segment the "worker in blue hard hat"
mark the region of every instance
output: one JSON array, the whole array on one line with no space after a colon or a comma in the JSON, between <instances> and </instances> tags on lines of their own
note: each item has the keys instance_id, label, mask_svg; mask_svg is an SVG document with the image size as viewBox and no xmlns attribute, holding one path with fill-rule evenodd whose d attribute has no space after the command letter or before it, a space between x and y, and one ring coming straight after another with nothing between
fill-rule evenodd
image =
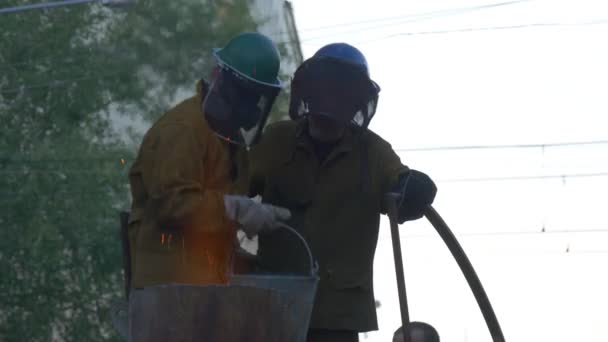
<instances>
[{"instance_id":1,"label":"worker in blue hard hat","mask_svg":"<svg viewBox=\"0 0 608 342\"><path fill-rule=\"evenodd\" d=\"M368 126L376 111L380 87L371 79L366 59L359 50L348 44L336 43L323 47L297 69L291 85L290 120L269 125L262 136L260 143L251 149L248 177L250 195L261 195L264 202L290 209L292 216L288 223L300 232L308 243L319 266L320 279L311 319L308 340L313 342L328 341L358 341L358 333L377 329L377 322L373 286L373 260L379 232L380 214L387 212L383 201L387 192L399 193L399 222L417 219L423 216L425 210L434 200L436 188L432 180L424 173L410 169L403 164L389 143L370 130ZM280 230L259 234L258 266L264 271L293 273L304 270L307 265L306 254L292 235Z\"/></svg>"}]
</instances>

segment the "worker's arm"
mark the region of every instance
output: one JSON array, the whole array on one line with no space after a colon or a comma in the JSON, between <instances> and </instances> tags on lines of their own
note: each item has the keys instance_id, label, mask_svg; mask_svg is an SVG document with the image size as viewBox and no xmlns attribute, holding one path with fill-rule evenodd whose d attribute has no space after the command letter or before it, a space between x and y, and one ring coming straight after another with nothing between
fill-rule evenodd
<instances>
[{"instance_id":1,"label":"worker's arm","mask_svg":"<svg viewBox=\"0 0 608 342\"><path fill-rule=\"evenodd\" d=\"M245 176L247 177L246 182L247 194L252 197L263 196L264 194L266 183L266 173L264 172L265 168L262 161L256 158L255 154L252 154L253 158L250 159L249 169Z\"/></svg>"},{"instance_id":2,"label":"worker's arm","mask_svg":"<svg viewBox=\"0 0 608 342\"><path fill-rule=\"evenodd\" d=\"M214 172L214 165L204 165L205 154L207 146L203 146L196 138L191 128L185 125L177 124L168 124L161 127L156 134L147 137L142 148L142 177L149 196L146 208L147 214L156 217L161 229L167 229L186 228L213 231L225 226L227 222L224 205L223 194L217 191L208 189L201 181L207 172Z\"/></svg>"},{"instance_id":3,"label":"worker's arm","mask_svg":"<svg viewBox=\"0 0 608 342\"><path fill-rule=\"evenodd\" d=\"M433 201L435 197L437 189L434 183L429 176L419 171L410 169L406 166L402 164L399 157L388 143L383 141L376 154L379 158L376 162L382 179L383 193L391 192L397 194L396 198L398 207L398 219L399 223L420 218L423 216L426 209ZM386 208L383 208L383 213L386 213Z\"/></svg>"},{"instance_id":4,"label":"worker's arm","mask_svg":"<svg viewBox=\"0 0 608 342\"><path fill-rule=\"evenodd\" d=\"M248 168L245 176L249 196L255 196L259 195L263 197L266 189L266 180L273 169L285 163L288 158L291 158L291 153L292 148L288 146L296 144L296 134L294 125L287 122L278 122L268 126L265 130L259 142L250 149L248 156Z\"/></svg>"},{"instance_id":5,"label":"worker's arm","mask_svg":"<svg viewBox=\"0 0 608 342\"><path fill-rule=\"evenodd\" d=\"M397 196L398 206L398 213L399 211L398 222L400 223L421 218L424 214L429 205L433 203L437 190L436 186L429 176L417 170L409 170L408 172L400 174L398 182L393 187L392 193L400 194Z\"/></svg>"},{"instance_id":6,"label":"worker's arm","mask_svg":"<svg viewBox=\"0 0 608 342\"><path fill-rule=\"evenodd\" d=\"M244 196L227 195L218 191L209 189L202 181L208 172L216 172L217 165L206 165L204 161L208 146L204 146L195 136L189 127L178 124L169 124L162 127L157 135L150 138L145 146L148 165L144 165L143 176L144 182L150 196L146 210L157 219L162 229L196 229L206 231L216 231L223 228L229 222L235 222L250 237L263 230L273 229L277 227L277 221L289 219L290 213L285 209L255 202ZM208 139L216 139L213 135Z\"/></svg>"}]
</instances>

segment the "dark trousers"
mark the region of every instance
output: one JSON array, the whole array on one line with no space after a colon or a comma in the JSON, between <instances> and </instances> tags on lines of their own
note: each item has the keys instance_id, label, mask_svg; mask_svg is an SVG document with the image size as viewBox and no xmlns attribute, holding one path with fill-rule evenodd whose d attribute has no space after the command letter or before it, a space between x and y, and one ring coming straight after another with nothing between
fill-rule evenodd
<instances>
[{"instance_id":1,"label":"dark trousers","mask_svg":"<svg viewBox=\"0 0 608 342\"><path fill-rule=\"evenodd\" d=\"M311 329L310 328L307 338L307 342L359 342L358 332L355 331L341 330Z\"/></svg>"}]
</instances>

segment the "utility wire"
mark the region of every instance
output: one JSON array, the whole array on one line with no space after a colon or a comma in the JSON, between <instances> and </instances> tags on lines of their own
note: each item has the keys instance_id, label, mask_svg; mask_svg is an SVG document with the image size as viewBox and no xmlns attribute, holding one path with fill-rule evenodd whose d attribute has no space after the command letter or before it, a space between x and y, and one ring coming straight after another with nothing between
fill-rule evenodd
<instances>
[{"instance_id":1,"label":"utility wire","mask_svg":"<svg viewBox=\"0 0 608 342\"><path fill-rule=\"evenodd\" d=\"M608 23L608 19L603 19L589 22L577 23L537 23L517 25L469 28L447 30L408 32L404 32L390 35L361 42L359 43L369 43L401 36L436 34L459 33L466 32L517 29L536 27L567 26L582 26ZM300 32L307 30L311 31L336 27L340 25L355 25L353 24L376 22L386 20L414 18L419 18L412 21L431 19L438 16L454 14L516 4L534 0L520 0L518 1L510 1L493 4L436 11L432 12L370 20L333 25L301 30ZM304 42L324 38L334 34L301 39L300 42ZM291 44L299 42L290 40L285 41L277 41L278 44ZM24 62L19 63L5 64L6 65L19 65ZM350 32L360 32L361 28ZM93 0L77 0L88 2ZM338 34L350 33L348 32L342 32ZM277 32L280 34L289 32Z\"/></svg>"},{"instance_id":2,"label":"utility wire","mask_svg":"<svg viewBox=\"0 0 608 342\"><path fill-rule=\"evenodd\" d=\"M12 7L4 8L0 8L0 14L21 12L30 10L39 9L46 9L56 7L60 7L80 4L91 3L97 2L104 6L112 8L113 7L117 8L126 7L130 6L134 4L134 0L65 0L63 1L50 1L34 4L24 5Z\"/></svg>"},{"instance_id":3,"label":"utility wire","mask_svg":"<svg viewBox=\"0 0 608 342\"><path fill-rule=\"evenodd\" d=\"M517 25L469 28L449 30L426 31L414 32L404 32L390 35L366 41L359 43L365 43L374 42L401 36L436 34L458 33L480 31L487 31L513 29L518 29L534 27L576 26L581 26L603 24L608 23L608 19L603 19L589 22L577 23L538 23ZM0 89L0 93L12 93L20 91L22 89L33 89L51 87L65 86L66 82L72 81L75 82L87 80L92 78L84 77L86 78L79 78L63 80L57 80L51 83L35 85L27 85L23 87L19 87L8 89ZM285 41L277 43L297 43L294 41ZM326 35L318 38L324 38L328 36Z\"/></svg>"},{"instance_id":4,"label":"utility wire","mask_svg":"<svg viewBox=\"0 0 608 342\"><path fill-rule=\"evenodd\" d=\"M604 19L595 21L576 23L536 23L515 25L482 27L476 27L442 30L406 32L402 32L368 40L358 42L357 44L363 44L376 42L397 37L407 36L428 35L458 33L463 33L485 31L510 30L515 29L550 27L563 27L586 26L604 24L608 23L608 19Z\"/></svg>"},{"instance_id":5,"label":"utility wire","mask_svg":"<svg viewBox=\"0 0 608 342\"><path fill-rule=\"evenodd\" d=\"M510 256L531 255L554 255L558 254L565 255L592 254L608 254L608 249L602 250L578 250L566 247L562 250L538 250L528 249L530 250L522 249L512 248L505 250L491 251L483 252L483 255L493 256L504 255ZM469 249L467 252L471 252ZM474 254L474 248L473 251Z\"/></svg>"},{"instance_id":6,"label":"utility wire","mask_svg":"<svg viewBox=\"0 0 608 342\"><path fill-rule=\"evenodd\" d=\"M541 27L564 27L587 26L603 24L608 23L608 19L603 19L586 22L574 23L558 23L554 22L544 23L536 23L512 25L500 26L478 27L471 27L454 29L423 31L402 32L379 37L352 43L354 45L370 43L384 40L396 37L405 36L431 35L438 34L463 33L481 31L492 31L518 29ZM314 39L301 39L300 42L306 42L311 40L330 37L332 35L323 35L325 36L314 37ZM284 41L276 41L277 44L293 44L298 42L291 40ZM361 32L361 30L351 32Z\"/></svg>"},{"instance_id":7,"label":"utility wire","mask_svg":"<svg viewBox=\"0 0 608 342\"><path fill-rule=\"evenodd\" d=\"M517 149L540 148L545 149L559 147L590 145L608 144L608 140L596 140L592 141L566 142L533 144L515 144L493 145L475 145L453 146L440 146L428 147L406 148L400 148L393 150L397 152L410 152L433 151L465 150L495 149Z\"/></svg>"},{"instance_id":8,"label":"utility wire","mask_svg":"<svg viewBox=\"0 0 608 342\"><path fill-rule=\"evenodd\" d=\"M134 161L134 158L116 157L98 157L96 158L92 157L82 158L84 157L72 158L34 158L30 159L20 158L10 158L6 157L4 158L0 157L0 163L8 163L6 164L15 163L29 164L34 163L70 163L105 162L110 162L124 165Z\"/></svg>"},{"instance_id":9,"label":"utility wire","mask_svg":"<svg viewBox=\"0 0 608 342\"><path fill-rule=\"evenodd\" d=\"M7 168L0 170L0 174L56 174L60 175L79 174L106 174L125 171L127 165L131 163L133 159L107 157L109 158L89 158L55 159L21 159L17 160L11 159L0 159L0 163L10 164L14 163L25 164L45 164L68 163L105 162L116 163L117 169L100 171L98 170L91 170L94 166L83 165L83 168L71 169L67 169L63 168L59 170L55 169L24 169L10 170ZM596 172L594 173L570 173L547 175L533 175L511 176L458 178L438 179L437 183L470 183L487 182L508 181L531 180L558 179L564 180L573 178L608 177L608 172Z\"/></svg>"},{"instance_id":10,"label":"utility wire","mask_svg":"<svg viewBox=\"0 0 608 342\"><path fill-rule=\"evenodd\" d=\"M534 235L544 235L567 234L579 234L608 233L608 229L568 229L556 230L547 229L543 230L533 230L511 231L500 231L478 232L474 232L456 233L456 237L486 237L509 236ZM404 234L404 238L433 238L437 236L434 234Z\"/></svg>"},{"instance_id":11,"label":"utility wire","mask_svg":"<svg viewBox=\"0 0 608 342\"><path fill-rule=\"evenodd\" d=\"M355 45L375 42L402 36L428 35L435 34L464 33L468 32L485 31L520 29L538 27L557 27L580 26L585 26L603 24L608 23L608 19L598 20L589 22L577 23L537 23L516 25L468 28L445 30L428 31L404 32L381 37L355 43ZM303 39L298 42L290 40L286 41L277 41L276 44L292 44L308 41ZM19 63L5 64L0 64L0 66L7 65L17 65L21 63L28 63L26 62L17 62ZM15 91L14 89L9 89L2 91L0 93L4 92ZM317 37L313 39L322 38L328 38L327 34L322 37Z\"/></svg>"},{"instance_id":12,"label":"utility wire","mask_svg":"<svg viewBox=\"0 0 608 342\"><path fill-rule=\"evenodd\" d=\"M80 77L76 78L64 79L60 79L51 81L51 82L33 85L25 85L20 87L10 88L0 88L0 94L6 94L17 93L22 91L26 91L35 89L52 88L63 87L71 85L78 82L94 80L98 80L106 78L117 77L115 76L130 74L124 70L120 72L110 73L102 75Z\"/></svg>"},{"instance_id":13,"label":"utility wire","mask_svg":"<svg viewBox=\"0 0 608 342\"><path fill-rule=\"evenodd\" d=\"M21 12L21 11L37 9L44 9L48 8L65 6L81 4L94 2L99 0L66 0L64 1L45 2L34 4L18 6L5 8L0 8L0 14L9 13Z\"/></svg>"},{"instance_id":14,"label":"utility wire","mask_svg":"<svg viewBox=\"0 0 608 342\"><path fill-rule=\"evenodd\" d=\"M544 227L544 228L534 230L530 229L515 231L491 231L455 233L456 237L463 238L476 237L487 238L513 236L529 236L575 234L603 234L608 233L608 228L597 228L593 229L589 228L579 229L552 229ZM46 196L36 195L36 199L44 198L45 201L36 200L25 208L43 208L40 203L55 203L57 198L78 197L79 199L88 198L98 198L96 192L76 191L70 192L63 192L59 195L55 196ZM418 238L436 238L437 234L406 234L401 235L403 239ZM117 194L108 191L98 194L110 197ZM114 211L118 212L118 209L110 208L104 211L109 213ZM16 196L10 195L10 201L15 197L29 197L27 196ZM8 193L0 194L0 196L8 195ZM11 218L20 217L20 215L16 215ZM9 201L1 201L7 203Z\"/></svg>"},{"instance_id":15,"label":"utility wire","mask_svg":"<svg viewBox=\"0 0 608 342\"><path fill-rule=\"evenodd\" d=\"M85 168L77 169L62 169L58 170L54 169L40 169L18 170L0 170L0 174L17 174L21 175L34 174L53 174L59 176L67 176L73 174L98 175L108 175L112 173L124 172L128 171L128 168L122 167L114 169L102 171L96 170L86 170Z\"/></svg>"},{"instance_id":16,"label":"utility wire","mask_svg":"<svg viewBox=\"0 0 608 342\"><path fill-rule=\"evenodd\" d=\"M604 177L608 176L608 172L598 172L596 173L577 173L567 174L545 175L504 176L494 177L459 178L445 179L439 179L435 182L442 183L468 183L489 182L508 181L531 180L556 179L584 178L597 177ZM62 169L58 170L54 169L38 169L16 170L0 170L0 174L16 174L20 175L35 174L55 174L61 176L61 175L80 174L101 175L119 172L123 172L127 170L126 168L122 166L116 169L102 171L96 170L87 170L87 168L71 169Z\"/></svg>"},{"instance_id":17,"label":"utility wire","mask_svg":"<svg viewBox=\"0 0 608 342\"><path fill-rule=\"evenodd\" d=\"M0 203L17 203L22 202L23 199L33 199L28 207L39 207L41 203L49 203L57 206L57 200L61 200L77 198L80 199L91 198L95 199L101 196L112 196L125 189L117 190L112 190L105 188L106 191L94 191L70 190L71 185L66 185L63 189L59 188L53 189L59 193L48 195L42 195L38 192L33 192L29 193L26 191L22 193L15 192L12 196L8 193L0 194ZM100 184L95 188L111 186L121 186L127 182L126 177L122 183L122 181L116 184ZM79 204L83 204L83 202L79 200ZM20 203L17 207L21 207Z\"/></svg>"},{"instance_id":18,"label":"utility wire","mask_svg":"<svg viewBox=\"0 0 608 342\"><path fill-rule=\"evenodd\" d=\"M486 182L509 181L530 180L553 179L561 179L563 180L573 178L605 177L608 176L608 172L599 172L595 173L588 173L568 174L546 175L517 176L484 177L472 178L464 178L442 179L437 180L438 183L469 183Z\"/></svg>"},{"instance_id":19,"label":"utility wire","mask_svg":"<svg viewBox=\"0 0 608 342\"><path fill-rule=\"evenodd\" d=\"M436 11L405 16L388 18L390 20L401 19L395 22L389 22L378 25L365 27L347 31L333 32L323 35L313 36L315 37L302 38L301 41L306 42L338 35L352 33L356 33L365 30L370 30L387 27L408 23L434 19L446 16L468 13L481 10L517 4L523 2L533 1L531 0L521 0L517 1L511 1L479 6L467 7ZM326 26L326 28L336 27L336 25L332 25L330 26ZM374 22L372 21L363 21L363 23L368 22Z\"/></svg>"},{"instance_id":20,"label":"utility wire","mask_svg":"<svg viewBox=\"0 0 608 342\"><path fill-rule=\"evenodd\" d=\"M5 69L17 67L30 66L37 66L46 62L50 62L56 64L68 65L84 61L74 58L77 57L86 57L99 56L99 51L90 49L92 51L85 51L67 55L63 55L60 57L55 56L38 58L32 60L28 60L20 62L0 64L0 70Z\"/></svg>"},{"instance_id":21,"label":"utility wire","mask_svg":"<svg viewBox=\"0 0 608 342\"><path fill-rule=\"evenodd\" d=\"M569 250L563 253L572 254L607 254L608 252L608 250Z\"/></svg>"},{"instance_id":22,"label":"utility wire","mask_svg":"<svg viewBox=\"0 0 608 342\"><path fill-rule=\"evenodd\" d=\"M484 5L458 8L421 13L396 16L380 18L369 20L356 21L344 23L325 26L308 28L298 30L299 34L306 32L311 32L333 28L348 26L397 20L400 21L389 23L385 23L381 26L367 27L365 29L372 29L405 23L431 19L446 16L471 12L480 10L506 6L535 0L517 0ZM0 68L5 67L11 67L32 64L27 62L15 62L17 63L0 64ZM280 31L267 34L272 37L284 35L290 35L291 31ZM299 41L308 41L328 37L327 34L322 36L302 39ZM338 32L329 34L330 36L342 33ZM283 42L284 43L296 43L291 41ZM357 32L361 29L354 31L349 32ZM85 0L88 2L92 0Z\"/></svg>"},{"instance_id":23,"label":"utility wire","mask_svg":"<svg viewBox=\"0 0 608 342\"><path fill-rule=\"evenodd\" d=\"M437 18L438 17L464 13L491 8L499 7L524 2L534 1L532 0L518 0L516 1L510 1L486 5L458 8L421 13L396 16L380 18L369 20L356 21L338 24L297 30L300 34L308 31L312 32L332 28L372 23L384 22L388 21L399 20L398 22L386 23L380 26L370 27L364 29L372 29L410 22ZM20 62L0 64L0 68L7 68L26 65L33 65L32 61L27 62ZM267 34L272 37L283 35L290 35L291 31L280 31ZM324 36L305 39L305 41L328 37L325 34ZM67 59L64 57L55 59L59 62L64 63ZM340 33L330 33L329 35L335 35ZM85 54L93 54L91 51ZM357 31L349 31L352 32L359 32ZM292 43L291 41L286 43Z\"/></svg>"},{"instance_id":24,"label":"utility wire","mask_svg":"<svg viewBox=\"0 0 608 342\"><path fill-rule=\"evenodd\" d=\"M316 27L304 28L297 31L302 32L309 32L355 25L388 21L403 19L432 16L473 11L489 8L498 7L531 1L533 0L521 0L517 1L509 1L485 5L475 6L456 8L419 13L409 14L404 14L396 16L386 17L357 21L348 22ZM277 34L290 33L287 31L281 31Z\"/></svg>"},{"instance_id":25,"label":"utility wire","mask_svg":"<svg viewBox=\"0 0 608 342\"><path fill-rule=\"evenodd\" d=\"M410 148L400 148L393 150L397 152L414 152L437 151L463 150L490 149L517 149L540 148L546 149L550 148L576 146L593 145L601 145L608 144L608 140L594 140L592 141L564 142L531 144L516 144L494 145L472 145L450 146L438 146ZM62 158L18 158L6 157L0 157L0 163L22 163L26 164L33 163L69 163L76 162L80 163L87 162L114 162L123 164L133 162L135 158L118 156L106 157L84 157Z\"/></svg>"},{"instance_id":26,"label":"utility wire","mask_svg":"<svg viewBox=\"0 0 608 342\"><path fill-rule=\"evenodd\" d=\"M396 16L385 17L373 19L354 21L336 24L299 29L298 33L302 34L306 32L312 32L344 27L377 23L384 23L384 26L375 26L378 27L382 27L401 24L412 21L416 21L439 18L440 17L467 13L485 9L500 7L517 4L524 2L529 2L534 0L518 0L516 1L508 1L485 5L473 6L439 10L428 12L408 14L404 14ZM274 37L284 35L289 35L291 31L280 31L278 32L270 33L269 35ZM350 32L358 32L360 29L356 31L347 31ZM333 32L328 35L336 35ZM363 29L370 29L368 26Z\"/></svg>"}]
</instances>

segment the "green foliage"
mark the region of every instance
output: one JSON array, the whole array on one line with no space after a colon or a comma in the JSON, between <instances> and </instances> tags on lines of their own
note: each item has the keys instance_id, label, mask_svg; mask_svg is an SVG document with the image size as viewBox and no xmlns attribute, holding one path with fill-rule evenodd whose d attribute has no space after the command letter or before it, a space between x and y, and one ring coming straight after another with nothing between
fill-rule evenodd
<instances>
[{"instance_id":1,"label":"green foliage","mask_svg":"<svg viewBox=\"0 0 608 342\"><path fill-rule=\"evenodd\" d=\"M223 45L237 32L255 30L256 26L249 13L247 0L219 1L182 0L176 1L141 0L130 11L114 11L95 5L80 5L2 15L0 24L0 169L0 341L98 341L119 340L110 325L108 310L111 301L122 297L121 251L118 236L118 211L129 206L127 171L137 147L126 144L116 132L110 118L129 116L151 122L179 98L193 93L195 82L205 76L213 62L209 49ZM27 4L32 1L13 0L3 2L3 7ZM282 108L274 113L284 113L286 101L283 93ZM140 137L136 133L132 140L138 142Z\"/></svg>"}]
</instances>

